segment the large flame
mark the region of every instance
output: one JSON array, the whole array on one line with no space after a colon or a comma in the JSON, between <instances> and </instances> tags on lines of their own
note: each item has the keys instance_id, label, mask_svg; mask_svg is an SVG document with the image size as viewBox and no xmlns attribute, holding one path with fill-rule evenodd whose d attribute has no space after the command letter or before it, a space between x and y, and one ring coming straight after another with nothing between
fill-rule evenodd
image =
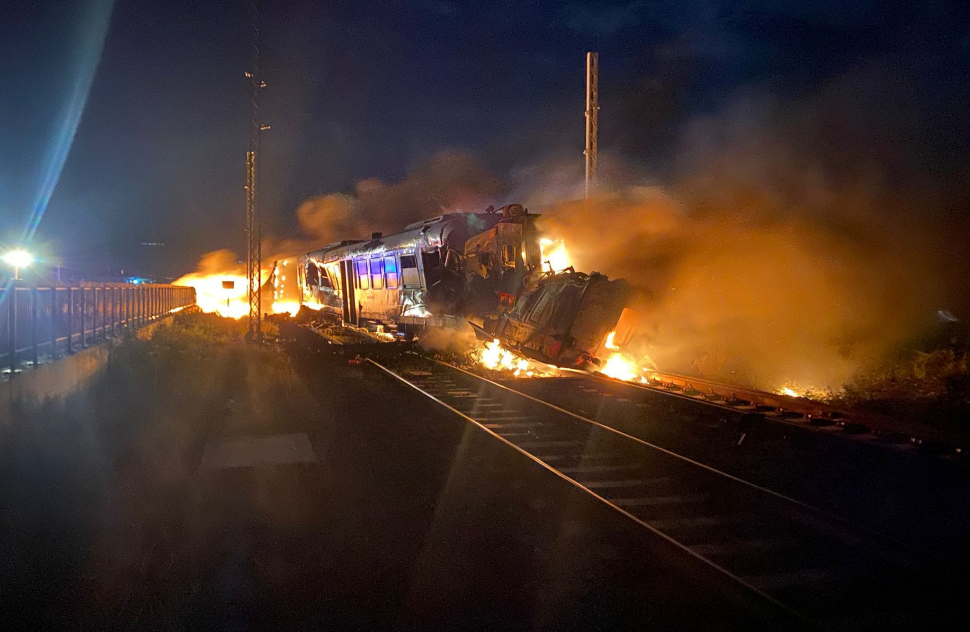
<instances>
[{"instance_id":1,"label":"large flame","mask_svg":"<svg viewBox=\"0 0 970 632\"><path fill-rule=\"evenodd\" d=\"M544 238L540 240L540 248L543 270L547 270L553 272L559 272L567 269L572 265L563 240L559 239L554 240L552 239Z\"/></svg>"},{"instance_id":2,"label":"large flame","mask_svg":"<svg viewBox=\"0 0 970 632\"><path fill-rule=\"evenodd\" d=\"M205 313L216 313L224 317L239 319L249 315L248 289L248 278L239 265L234 262L234 257L227 257L223 251L206 255L200 265L201 271L188 274L175 281L173 285L195 287L197 305ZM295 291L295 278L288 279L286 272L287 258L279 260L280 266L270 270L262 270L262 278L269 280L273 288L272 301L268 301L268 289L264 286L262 295L264 307L269 302L269 311L276 314L287 313L294 315L299 311L300 303Z\"/></svg>"},{"instance_id":3,"label":"large flame","mask_svg":"<svg viewBox=\"0 0 970 632\"><path fill-rule=\"evenodd\" d=\"M501 346L497 338L494 341L486 343L480 354L479 358L482 365L491 370L501 370L503 369L513 371L513 375L518 375L523 371L527 370L529 364L528 360L519 357Z\"/></svg>"},{"instance_id":4,"label":"large flame","mask_svg":"<svg viewBox=\"0 0 970 632\"><path fill-rule=\"evenodd\" d=\"M193 287L196 291L196 303L201 310L208 313L215 312L222 316L237 319L244 317L249 314L248 294L247 289L248 281L245 275L227 272L213 274L191 273L182 277L175 281L173 285Z\"/></svg>"},{"instance_id":5,"label":"large flame","mask_svg":"<svg viewBox=\"0 0 970 632\"><path fill-rule=\"evenodd\" d=\"M638 371L635 363L620 352L614 352L600 370L604 375L626 381L642 381L643 379Z\"/></svg>"},{"instance_id":6,"label":"large flame","mask_svg":"<svg viewBox=\"0 0 970 632\"><path fill-rule=\"evenodd\" d=\"M616 331L611 331L605 340L604 347L612 352L604 365L600 368L600 372L607 376L626 381L638 381L642 382L646 379L640 374L640 368L630 355L614 343Z\"/></svg>"}]
</instances>

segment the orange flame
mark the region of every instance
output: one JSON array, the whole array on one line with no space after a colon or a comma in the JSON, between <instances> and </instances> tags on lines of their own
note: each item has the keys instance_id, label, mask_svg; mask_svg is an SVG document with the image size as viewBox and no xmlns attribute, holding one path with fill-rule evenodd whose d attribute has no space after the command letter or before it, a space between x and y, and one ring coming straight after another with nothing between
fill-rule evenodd
<instances>
[{"instance_id":1,"label":"orange flame","mask_svg":"<svg viewBox=\"0 0 970 632\"><path fill-rule=\"evenodd\" d=\"M514 377L544 377L558 375L558 369L545 364L528 360L501 346L499 339L495 339L491 342L486 342L473 356L483 367L495 371L510 371Z\"/></svg>"},{"instance_id":2,"label":"orange flame","mask_svg":"<svg viewBox=\"0 0 970 632\"><path fill-rule=\"evenodd\" d=\"M191 273L175 280L174 285L193 287L196 291L196 301L199 308L206 313L217 313L221 316L238 319L248 315L249 309L247 288L248 284L247 276L233 273L217 273L213 274Z\"/></svg>"},{"instance_id":3,"label":"orange flame","mask_svg":"<svg viewBox=\"0 0 970 632\"><path fill-rule=\"evenodd\" d=\"M173 285L192 287L196 289L197 305L202 311L208 313L216 313L221 316L236 319L241 319L249 314L248 289L248 279L243 270L234 263L234 256L223 255L224 250L206 256L200 265L202 271L190 273L175 281ZM273 288L272 299L269 311L275 314L286 313L294 315L299 311L300 303L295 296L295 292L289 286L295 287L295 275L287 282L286 265L288 260L281 259L281 268L261 271L263 279L269 279ZM263 297L265 307L267 294L264 286Z\"/></svg>"},{"instance_id":4,"label":"orange flame","mask_svg":"<svg viewBox=\"0 0 970 632\"><path fill-rule=\"evenodd\" d=\"M544 238L540 240L540 250L542 262L542 267L544 271L559 272L569 268L572 264L563 240Z\"/></svg>"},{"instance_id":5,"label":"orange flame","mask_svg":"<svg viewBox=\"0 0 970 632\"><path fill-rule=\"evenodd\" d=\"M614 343L616 331L611 331L607 336L604 345L604 347L612 352L605 363L600 367L600 372L607 376L626 381L646 381L640 373L638 365L627 353Z\"/></svg>"}]
</instances>

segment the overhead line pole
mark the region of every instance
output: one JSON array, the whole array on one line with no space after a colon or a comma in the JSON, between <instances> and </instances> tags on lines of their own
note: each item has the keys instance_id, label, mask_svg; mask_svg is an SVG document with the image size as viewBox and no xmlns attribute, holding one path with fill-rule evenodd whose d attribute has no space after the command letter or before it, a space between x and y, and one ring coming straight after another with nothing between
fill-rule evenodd
<instances>
[{"instance_id":1,"label":"overhead line pole","mask_svg":"<svg viewBox=\"0 0 970 632\"><path fill-rule=\"evenodd\" d=\"M585 196L588 201L591 194L595 191L597 164L598 103L598 52L586 52L586 108L585 113L586 125L585 166Z\"/></svg>"},{"instance_id":2,"label":"overhead line pole","mask_svg":"<svg viewBox=\"0 0 970 632\"><path fill-rule=\"evenodd\" d=\"M260 93L265 84L260 77L260 0L252 0L252 49L251 70L245 73L251 84L251 107L249 149L246 155L246 226L247 248L247 269L249 314L247 338L252 341L262 340L261 323L261 224L258 206L258 198L259 172L258 165L260 132L265 128L259 119Z\"/></svg>"}]
</instances>

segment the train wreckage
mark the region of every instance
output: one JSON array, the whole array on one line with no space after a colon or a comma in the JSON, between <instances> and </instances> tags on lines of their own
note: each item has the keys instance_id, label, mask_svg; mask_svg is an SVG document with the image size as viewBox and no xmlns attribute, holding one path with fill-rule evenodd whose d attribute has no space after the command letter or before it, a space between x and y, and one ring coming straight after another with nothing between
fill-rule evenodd
<instances>
[{"instance_id":1,"label":"train wreckage","mask_svg":"<svg viewBox=\"0 0 970 632\"><path fill-rule=\"evenodd\" d=\"M369 240L344 240L308 253L299 258L297 276L301 304L349 324L378 323L409 336L426 327L454 327L467 319L481 340L496 341L525 358L559 366L585 368L598 364L603 347L615 348L634 335L634 313L630 307L637 294L625 280L611 280L601 274L576 272L571 266L557 271L543 256L535 215L528 212L522 205L514 204L480 213L450 213L407 225L402 232L386 236L375 232Z\"/></svg>"}]
</instances>

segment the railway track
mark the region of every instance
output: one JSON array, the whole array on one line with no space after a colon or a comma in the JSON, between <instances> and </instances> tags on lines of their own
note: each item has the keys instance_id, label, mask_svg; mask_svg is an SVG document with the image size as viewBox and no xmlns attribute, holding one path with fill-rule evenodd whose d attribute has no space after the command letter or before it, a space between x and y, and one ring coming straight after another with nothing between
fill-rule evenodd
<instances>
[{"instance_id":1,"label":"railway track","mask_svg":"<svg viewBox=\"0 0 970 632\"><path fill-rule=\"evenodd\" d=\"M654 391L692 399L730 410L749 412L761 415L770 420L810 429L822 433L895 448L912 448L926 454L948 458L958 458L964 455L964 448L970 444L970 434L963 427L949 427L945 429L881 415L848 412L808 399L744 388L695 377L664 373L653 373L646 383L625 382L597 374L591 374L593 380L603 383L622 384L628 388Z\"/></svg>"},{"instance_id":2,"label":"railway track","mask_svg":"<svg viewBox=\"0 0 970 632\"><path fill-rule=\"evenodd\" d=\"M941 626L957 592L946 573L910 549L798 501L450 365L414 356L389 367L369 359L371 364L414 389L642 527L646 536L654 538L700 569L717 576L755 602L809 628L837 630L898 630Z\"/></svg>"}]
</instances>

